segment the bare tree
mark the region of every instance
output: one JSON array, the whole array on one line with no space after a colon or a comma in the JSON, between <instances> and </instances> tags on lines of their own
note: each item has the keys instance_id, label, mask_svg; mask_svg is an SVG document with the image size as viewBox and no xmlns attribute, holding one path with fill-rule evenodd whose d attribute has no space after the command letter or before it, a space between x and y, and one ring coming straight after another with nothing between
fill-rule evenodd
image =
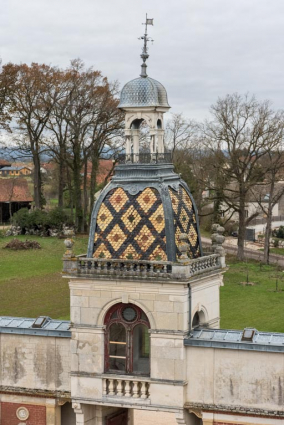
<instances>
[{"instance_id":1,"label":"bare tree","mask_svg":"<svg viewBox=\"0 0 284 425\"><path fill-rule=\"evenodd\" d=\"M198 126L196 122L192 120L186 118L181 114L172 114L171 120L167 123L166 127L165 138L167 147L171 150L173 159L175 154L176 150L181 150L188 149L193 139L196 134Z\"/></svg>"},{"instance_id":2,"label":"bare tree","mask_svg":"<svg viewBox=\"0 0 284 425\"><path fill-rule=\"evenodd\" d=\"M268 152L278 146L283 137L284 121L282 111L276 112L271 109L268 101L260 102L253 96L247 95L243 97L238 94L233 94L219 99L211 108L213 120L204 124L202 128L204 146L213 153L219 153L220 157L224 156L224 160L210 165L220 177L222 181L215 181L209 182L211 191L217 193L220 183L224 188L223 197L228 209L238 214L239 222L238 247L238 258L243 261L244 255L245 227L255 215L246 218L246 204L251 188L263 181L267 169L260 161Z\"/></svg>"},{"instance_id":3,"label":"bare tree","mask_svg":"<svg viewBox=\"0 0 284 425\"><path fill-rule=\"evenodd\" d=\"M4 74L1 70L0 75L0 129L3 129L10 132L10 129L9 124L11 120L11 116L9 112L9 97L13 83L13 73L9 72ZM1 66L1 58L0 60L0 68Z\"/></svg>"},{"instance_id":4,"label":"bare tree","mask_svg":"<svg viewBox=\"0 0 284 425\"><path fill-rule=\"evenodd\" d=\"M57 69L50 66L33 63L29 66L25 64L20 65L8 64L3 67L2 74L3 79L9 79L11 83L8 96L9 102L9 112L18 126L12 130L20 132L20 137L15 138L18 151L25 155L31 155L34 163L34 199L36 208L42 208L44 202L42 192L41 162L40 158L42 150L42 140L47 122L52 112L55 101L59 95L57 80L59 73Z\"/></svg>"},{"instance_id":5,"label":"bare tree","mask_svg":"<svg viewBox=\"0 0 284 425\"><path fill-rule=\"evenodd\" d=\"M265 241L264 246L264 263L269 264L270 245L270 241L272 230L271 226L272 224L273 209L280 199L284 194L284 186L283 182L284 172L284 155L282 147L282 140L278 150L268 151L261 161L266 170L265 177L263 184L251 189L253 199L255 200L266 217Z\"/></svg>"}]
</instances>

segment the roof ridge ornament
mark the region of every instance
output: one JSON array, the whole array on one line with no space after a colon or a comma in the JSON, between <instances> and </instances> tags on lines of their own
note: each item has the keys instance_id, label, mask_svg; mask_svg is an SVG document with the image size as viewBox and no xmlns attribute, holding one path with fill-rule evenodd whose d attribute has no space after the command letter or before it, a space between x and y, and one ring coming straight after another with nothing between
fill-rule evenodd
<instances>
[{"instance_id":1,"label":"roof ridge ornament","mask_svg":"<svg viewBox=\"0 0 284 425\"><path fill-rule=\"evenodd\" d=\"M142 49L142 52L141 57L143 61L143 62L141 66L141 72L140 76L144 78L148 77L147 76L147 72L146 70L147 68L146 61L149 57L147 43L149 41L154 41L152 38L148 37L147 29L148 25L152 25L153 27L153 18L148 18L146 13L146 22L143 24L141 25L145 25L145 31L144 35L139 38L139 40L143 40L144 42Z\"/></svg>"}]
</instances>

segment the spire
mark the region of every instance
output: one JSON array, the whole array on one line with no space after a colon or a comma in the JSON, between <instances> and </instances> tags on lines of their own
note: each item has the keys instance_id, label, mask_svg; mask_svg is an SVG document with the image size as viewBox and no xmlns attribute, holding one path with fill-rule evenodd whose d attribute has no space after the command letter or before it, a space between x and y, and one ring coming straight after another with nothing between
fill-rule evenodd
<instances>
[{"instance_id":1,"label":"spire","mask_svg":"<svg viewBox=\"0 0 284 425\"><path fill-rule=\"evenodd\" d=\"M151 19L147 18L147 13L146 16L146 21L144 25L145 25L145 31L144 35L139 38L139 39L144 41L141 57L143 61L142 65L141 66L141 72L140 76L146 78L144 77L147 77L146 67L147 69L146 61L148 58L149 57L148 53L147 42L149 41L153 41L151 42L155 41L149 37L148 36L147 31L147 27L148 25L152 25L153 27L153 19Z\"/></svg>"}]
</instances>

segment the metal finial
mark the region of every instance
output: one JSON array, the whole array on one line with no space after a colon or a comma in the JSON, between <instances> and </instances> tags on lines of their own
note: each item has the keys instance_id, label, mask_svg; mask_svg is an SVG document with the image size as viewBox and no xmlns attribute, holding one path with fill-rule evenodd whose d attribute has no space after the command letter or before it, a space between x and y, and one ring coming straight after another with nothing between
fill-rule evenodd
<instances>
[{"instance_id":1,"label":"metal finial","mask_svg":"<svg viewBox=\"0 0 284 425\"><path fill-rule=\"evenodd\" d=\"M146 21L144 25L145 25L145 31L144 35L139 38L139 39L144 41L144 44L143 44L141 57L143 61L142 65L141 66L141 72L140 76L145 78L147 76L146 67L147 69L146 61L148 58L149 57L148 52L147 43L148 41L152 41L153 42L154 40L148 37L147 31L147 27L148 25L152 25L153 27L153 19L147 18L147 13L146 16Z\"/></svg>"}]
</instances>

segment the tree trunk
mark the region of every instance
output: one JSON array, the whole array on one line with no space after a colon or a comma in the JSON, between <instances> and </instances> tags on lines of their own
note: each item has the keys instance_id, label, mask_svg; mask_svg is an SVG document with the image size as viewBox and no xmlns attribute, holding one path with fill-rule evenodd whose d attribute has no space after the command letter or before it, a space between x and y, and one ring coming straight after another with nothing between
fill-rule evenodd
<instances>
[{"instance_id":1,"label":"tree trunk","mask_svg":"<svg viewBox=\"0 0 284 425\"><path fill-rule=\"evenodd\" d=\"M41 209L43 205L42 184L41 174L40 167L40 157L37 149L33 152L34 172L34 196L35 208L37 209Z\"/></svg>"},{"instance_id":2,"label":"tree trunk","mask_svg":"<svg viewBox=\"0 0 284 425\"><path fill-rule=\"evenodd\" d=\"M264 262L265 264L269 264L270 245L271 230L272 216L272 207L269 206L268 210L266 227L265 234L264 254Z\"/></svg>"},{"instance_id":3,"label":"tree trunk","mask_svg":"<svg viewBox=\"0 0 284 425\"><path fill-rule=\"evenodd\" d=\"M88 202L87 183L87 174L88 164L88 160L89 159L85 158L84 165L83 188L83 196L84 200L83 215L83 221L84 231L87 231L87 220L88 206Z\"/></svg>"},{"instance_id":4,"label":"tree trunk","mask_svg":"<svg viewBox=\"0 0 284 425\"><path fill-rule=\"evenodd\" d=\"M72 183L72 179L70 174L70 170L68 166L68 164L66 169L67 177L67 182L69 193L69 197L70 217L72 222L74 223L74 210L73 212L74 204L73 190Z\"/></svg>"},{"instance_id":5,"label":"tree trunk","mask_svg":"<svg viewBox=\"0 0 284 425\"><path fill-rule=\"evenodd\" d=\"M81 169L80 150L77 149L77 152L74 152L73 170L74 186L74 197L76 214L75 223L77 228L79 232L84 232L83 219L82 199L81 192Z\"/></svg>"},{"instance_id":6,"label":"tree trunk","mask_svg":"<svg viewBox=\"0 0 284 425\"><path fill-rule=\"evenodd\" d=\"M238 242L238 246L237 257L240 261L244 261L244 250L245 240L246 222L245 209L245 205L244 198L243 200L241 195L240 197L240 201L239 220Z\"/></svg>"},{"instance_id":7,"label":"tree trunk","mask_svg":"<svg viewBox=\"0 0 284 425\"><path fill-rule=\"evenodd\" d=\"M269 200L268 205L267 216L267 220L265 234L264 256L264 262L265 264L269 264L270 245L271 229L272 220L273 206L273 202L272 202L275 184L275 175L270 186Z\"/></svg>"},{"instance_id":8,"label":"tree trunk","mask_svg":"<svg viewBox=\"0 0 284 425\"><path fill-rule=\"evenodd\" d=\"M9 211L10 223L12 219L12 203L10 200L9 205Z\"/></svg>"},{"instance_id":9,"label":"tree trunk","mask_svg":"<svg viewBox=\"0 0 284 425\"><path fill-rule=\"evenodd\" d=\"M91 217L94 204L94 199L96 191L96 185L97 173L99 165L99 153L95 150L92 155L92 159L91 157L92 163L91 177L90 184L90 198L89 196L90 202L89 201L90 207L90 208L89 225L91 221Z\"/></svg>"},{"instance_id":10,"label":"tree trunk","mask_svg":"<svg viewBox=\"0 0 284 425\"><path fill-rule=\"evenodd\" d=\"M63 197L65 183L64 185L64 168L63 159L64 158L60 157L59 162L59 173L58 192L58 206L59 208L63 208L64 204Z\"/></svg>"}]
</instances>

